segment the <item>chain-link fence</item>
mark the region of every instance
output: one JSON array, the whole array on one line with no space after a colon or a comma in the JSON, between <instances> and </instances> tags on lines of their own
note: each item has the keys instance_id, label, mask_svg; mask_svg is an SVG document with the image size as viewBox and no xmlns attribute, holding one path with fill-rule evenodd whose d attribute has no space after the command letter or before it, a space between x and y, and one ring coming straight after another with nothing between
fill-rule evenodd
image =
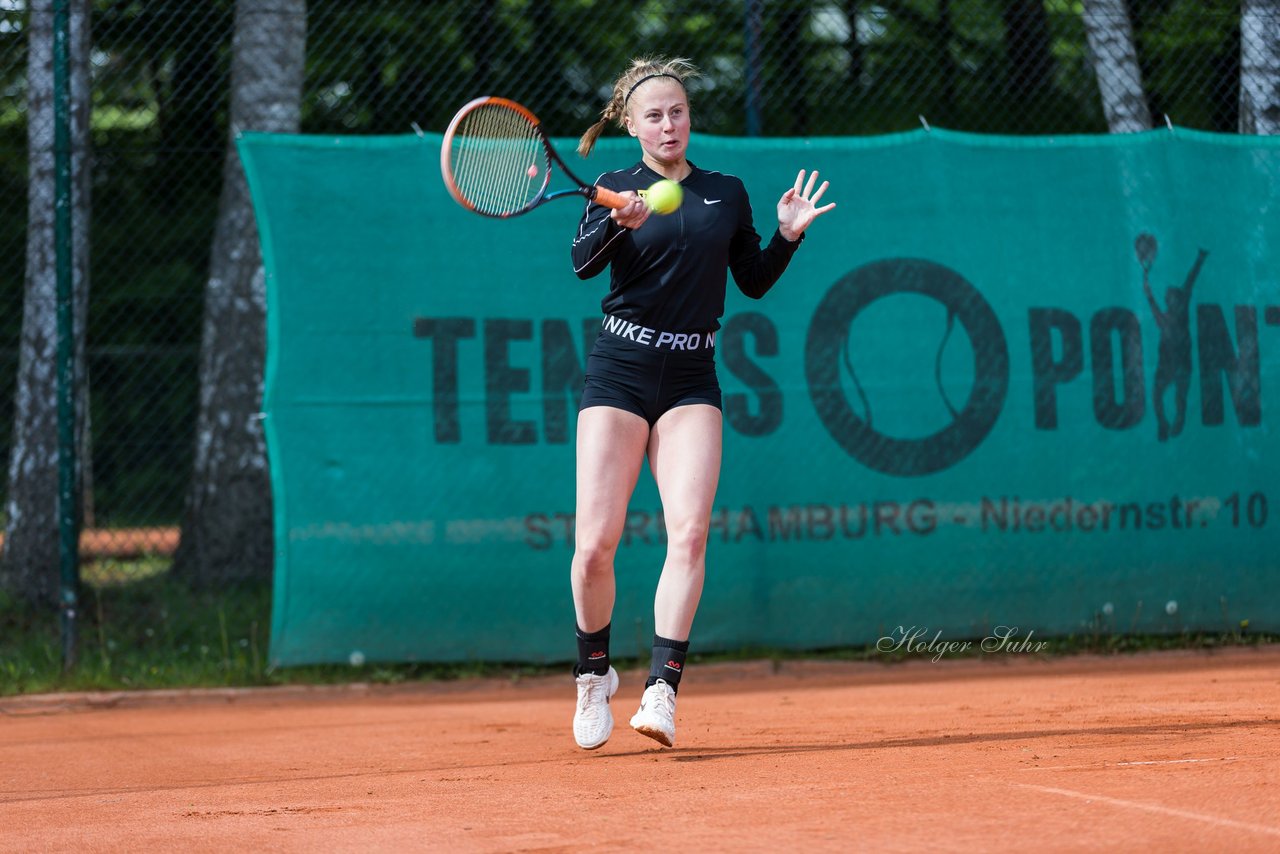
<instances>
[{"instance_id":1,"label":"chain-link fence","mask_svg":"<svg viewBox=\"0 0 1280 854\"><path fill-rule=\"evenodd\" d=\"M235 53L251 34L271 40L272 28L305 22L305 63L299 108L302 132L392 134L443 129L457 106L476 94L504 94L530 105L554 135L575 136L595 119L615 75L631 55L658 53L691 57L704 72L691 91L696 131L713 134L794 136L879 134L930 125L970 131L1027 134L1093 133L1174 124L1207 130L1273 132L1277 121L1279 0L1095 0L646 0L642 3L571 0L65 0L71 16L72 164L79 175L73 223L81 237L77 283L88 304L80 375L90 404L80 434L85 580L99 585L166 571L183 529L199 516L200 456L209 437L196 434L214 358L200 358L207 299L219 284L211 274L236 80ZM41 468L31 440L50 428L31 413L46 399L51 373L21 370L24 347L33 366L44 357L32 338L33 320L51 296L43 244L52 160L52 0L0 0L0 453L7 464L4 585L20 596L50 589L14 564L42 551L17 548L39 502L51 521L50 495L19 481ZM262 333L246 327L235 334L249 339Z\"/></svg>"}]
</instances>

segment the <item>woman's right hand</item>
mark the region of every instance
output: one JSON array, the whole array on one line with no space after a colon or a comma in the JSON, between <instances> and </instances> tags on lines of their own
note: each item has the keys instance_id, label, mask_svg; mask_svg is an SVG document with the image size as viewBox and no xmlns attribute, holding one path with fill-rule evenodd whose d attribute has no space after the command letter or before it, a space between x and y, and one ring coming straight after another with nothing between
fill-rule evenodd
<instances>
[{"instance_id":1,"label":"woman's right hand","mask_svg":"<svg viewBox=\"0 0 1280 854\"><path fill-rule=\"evenodd\" d=\"M648 206L634 191L625 191L619 194L628 199L628 203L625 207L618 209L613 209L610 214L611 218L621 226L630 229L637 229L646 221L650 213Z\"/></svg>"}]
</instances>

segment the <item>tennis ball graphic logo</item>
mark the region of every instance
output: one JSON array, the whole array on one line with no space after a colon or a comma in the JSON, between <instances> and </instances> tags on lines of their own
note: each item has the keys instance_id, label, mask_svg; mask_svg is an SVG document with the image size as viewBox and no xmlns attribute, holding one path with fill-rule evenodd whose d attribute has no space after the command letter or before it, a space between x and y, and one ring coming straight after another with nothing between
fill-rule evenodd
<instances>
[{"instance_id":1,"label":"tennis ball graphic logo","mask_svg":"<svg viewBox=\"0 0 1280 854\"><path fill-rule=\"evenodd\" d=\"M657 182L649 187L645 194L645 201L652 212L664 215L674 212L681 204L683 193L681 186L675 181L665 179Z\"/></svg>"},{"instance_id":2,"label":"tennis ball graphic logo","mask_svg":"<svg viewBox=\"0 0 1280 854\"><path fill-rule=\"evenodd\" d=\"M964 330L957 327L955 310L919 293L890 293L870 303L851 320L841 348L838 376L842 390L856 416L877 432L903 439L922 439L948 427L956 418L974 383L972 344Z\"/></svg>"},{"instance_id":3,"label":"tennis ball graphic logo","mask_svg":"<svg viewBox=\"0 0 1280 854\"><path fill-rule=\"evenodd\" d=\"M994 426L1004 404L1009 382L1009 357L1005 338L996 315L980 292L955 271L925 259L891 258L861 266L834 284L815 310L806 339L805 373L816 414L837 444L866 467L892 476L911 477L931 474L954 466L980 445ZM901 316L890 326L900 333L883 337L866 349L850 337L862 338L882 324L857 322L865 311L869 320L878 321L879 302L887 297L900 304L897 308L942 324L940 340L920 342L914 334L901 334L919 325ZM893 367L905 347L932 353L933 367L917 373L916 388L903 388L897 376L892 376L877 390L894 390L893 395L875 394L862 379L872 361ZM961 331L968 340L966 347L954 339ZM912 411L885 409L897 405L911 405Z\"/></svg>"}]
</instances>

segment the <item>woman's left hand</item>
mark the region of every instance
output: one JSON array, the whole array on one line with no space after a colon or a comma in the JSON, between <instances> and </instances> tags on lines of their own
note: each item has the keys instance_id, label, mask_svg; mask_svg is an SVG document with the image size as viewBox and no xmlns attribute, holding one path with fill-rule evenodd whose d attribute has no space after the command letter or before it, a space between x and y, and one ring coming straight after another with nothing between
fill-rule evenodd
<instances>
[{"instance_id":1,"label":"woman's left hand","mask_svg":"<svg viewBox=\"0 0 1280 854\"><path fill-rule=\"evenodd\" d=\"M830 203L820 208L815 206L828 187L830 182L824 181L814 192L814 186L818 177L818 171L812 172L806 185L804 180L806 171L801 169L795 181L795 185L784 193L777 205L778 228L784 238L793 242L799 239L808 226L819 216L834 208L836 203Z\"/></svg>"}]
</instances>

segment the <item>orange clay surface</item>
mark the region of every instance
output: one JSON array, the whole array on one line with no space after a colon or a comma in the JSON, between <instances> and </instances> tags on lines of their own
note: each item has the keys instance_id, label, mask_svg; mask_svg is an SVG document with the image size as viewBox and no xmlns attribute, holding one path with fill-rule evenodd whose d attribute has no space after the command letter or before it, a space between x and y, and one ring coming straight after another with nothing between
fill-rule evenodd
<instances>
[{"instance_id":1,"label":"orange clay surface","mask_svg":"<svg viewBox=\"0 0 1280 854\"><path fill-rule=\"evenodd\" d=\"M152 527L146 528L112 529L85 529L81 531L79 544L81 557L86 559L105 558L134 558L144 555L171 555L175 552L180 539L180 530L175 527ZM0 531L0 547L5 538Z\"/></svg>"},{"instance_id":2,"label":"orange clay surface","mask_svg":"<svg viewBox=\"0 0 1280 854\"><path fill-rule=\"evenodd\" d=\"M568 676L426 685L0 698L0 849L7 851L393 851L746 850L997 851L1280 851L1280 647L1218 651L1043 659L1027 655L897 663L752 663L690 666L679 700L676 749L661 749L626 726L642 689L642 673L623 672L613 738L599 751L581 752L571 741L574 688Z\"/></svg>"}]
</instances>

